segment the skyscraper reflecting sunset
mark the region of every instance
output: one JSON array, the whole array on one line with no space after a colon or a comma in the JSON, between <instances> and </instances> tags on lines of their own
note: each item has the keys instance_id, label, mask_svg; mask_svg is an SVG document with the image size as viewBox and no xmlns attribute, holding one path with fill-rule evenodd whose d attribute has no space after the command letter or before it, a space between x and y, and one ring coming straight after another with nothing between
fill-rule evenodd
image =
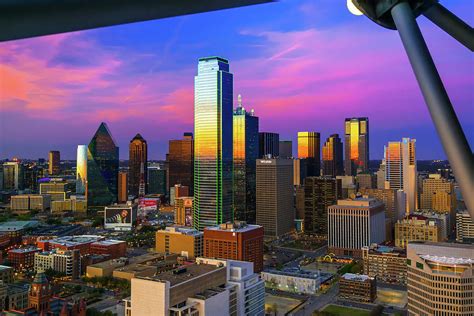
<instances>
[{"instance_id":1,"label":"skyscraper reflecting sunset","mask_svg":"<svg viewBox=\"0 0 474 316\"><path fill-rule=\"evenodd\" d=\"M87 145L78 145L77 149L76 172L76 193L78 194L82 194L87 195Z\"/></svg>"},{"instance_id":2,"label":"skyscraper reflecting sunset","mask_svg":"<svg viewBox=\"0 0 474 316\"><path fill-rule=\"evenodd\" d=\"M401 142L389 142L385 148L386 176L386 180L389 184L390 189L403 190L406 194L407 212L413 212L418 208L417 197L417 174L416 151L415 147L416 141L415 139L403 138Z\"/></svg>"},{"instance_id":3,"label":"skyscraper reflecting sunset","mask_svg":"<svg viewBox=\"0 0 474 316\"><path fill-rule=\"evenodd\" d=\"M233 132L232 128L233 76L229 71L229 64L227 60L219 57L199 58L198 73L195 79L194 126L195 137L194 146L194 225L196 229L202 230L206 227L233 220L232 202L233 198L232 182L233 158Z\"/></svg>"},{"instance_id":4,"label":"skyscraper reflecting sunset","mask_svg":"<svg viewBox=\"0 0 474 316\"><path fill-rule=\"evenodd\" d=\"M345 175L355 175L360 172L365 172L368 170L369 154L369 121L367 117L362 117L358 118L345 118Z\"/></svg>"},{"instance_id":5,"label":"skyscraper reflecting sunset","mask_svg":"<svg viewBox=\"0 0 474 316\"><path fill-rule=\"evenodd\" d=\"M340 138L338 134L332 134L327 139L322 149L323 173L323 175L329 175L334 177L339 175L343 175L344 172L343 167L343 145Z\"/></svg>"},{"instance_id":6,"label":"skyscraper reflecting sunset","mask_svg":"<svg viewBox=\"0 0 474 316\"><path fill-rule=\"evenodd\" d=\"M256 207L255 193L256 195L256 161L259 151L259 135L258 130L259 122L258 117L254 116L254 110L246 111L241 102L240 94L238 100L238 107L235 109L233 117L233 139L234 195L234 219L248 222L254 224L256 220L255 213Z\"/></svg>"},{"instance_id":7,"label":"skyscraper reflecting sunset","mask_svg":"<svg viewBox=\"0 0 474 316\"><path fill-rule=\"evenodd\" d=\"M307 176L320 176L320 133L316 132L298 132L298 158L303 159L307 159Z\"/></svg>"}]
</instances>

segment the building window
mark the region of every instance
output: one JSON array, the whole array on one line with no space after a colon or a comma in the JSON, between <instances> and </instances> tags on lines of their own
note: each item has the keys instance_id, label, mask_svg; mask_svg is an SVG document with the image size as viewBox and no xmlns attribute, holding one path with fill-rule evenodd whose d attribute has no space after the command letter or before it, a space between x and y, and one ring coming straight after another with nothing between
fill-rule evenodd
<instances>
[{"instance_id":1,"label":"building window","mask_svg":"<svg viewBox=\"0 0 474 316\"><path fill-rule=\"evenodd\" d=\"M411 266L411 259L406 259L406 262L408 266Z\"/></svg>"},{"instance_id":2,"label":"building window","mask_svg":"<svg viewBox=\"0 0 474 316\"><path fill-rule=\"evenodd\" d=\"M419 269L423 269L424 267L422 263L418 262L416 262L416 267Z\"/></svg>"}]
</instances>

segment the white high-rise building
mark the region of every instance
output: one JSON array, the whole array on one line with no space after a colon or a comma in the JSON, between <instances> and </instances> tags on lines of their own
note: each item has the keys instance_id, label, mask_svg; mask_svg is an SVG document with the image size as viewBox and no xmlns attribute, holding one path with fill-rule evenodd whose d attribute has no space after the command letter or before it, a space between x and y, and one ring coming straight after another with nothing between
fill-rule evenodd
<instances>
[{"instance_id":1,"label":"white high-rise building","mask_svg":"<svg viewBox=\"0 0 474 316\"><path fill-rule=\"evenodd\" d=\"M417 169L415 143L416 139L403 138L401 142L389 142L384 151L386 167L385 178L388 183L390 189L403 190L406 195L407 213L411 213L418 209L417 196Z\"/></svg>"}]
</instances>

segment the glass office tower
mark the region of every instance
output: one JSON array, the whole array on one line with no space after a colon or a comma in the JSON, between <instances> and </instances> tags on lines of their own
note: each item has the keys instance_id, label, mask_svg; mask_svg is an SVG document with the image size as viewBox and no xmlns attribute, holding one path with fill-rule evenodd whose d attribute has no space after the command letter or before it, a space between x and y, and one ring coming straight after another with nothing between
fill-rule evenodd
<instances>
[{"instance_id":1,"label":"glass office tower","mask_svg":"<svg viewBox=\"0 0 474 316\"><path fill-rule=\"evenodd\" d=\"M193 171L194 149L193 133L185 132L182 140L169 140L169 149L167 157L168 169L168 179L169 177L168 189L178 184L189 187L189 191L190 195L193 195Z\"/></svg>"},{"instance_id":2,"label":"glass office tower","mask_svg":"<svg viewBox=\"0 0 474 316\"><path fill-rule=\"evenodd\" d=\"M147 143L145 139L138 133L130 142L129 147L129 167L128 184L128 188L129 194L138 197L139 195L140 183L143 177L145 187L144 189L144 193L148 192L147 183L147 164L148 166L147 157Z\"/></svg>"},{"instance_id":3,"label":"glass office tower","mask_svg":"<svg viewBox=\"0 0 474 316\"><path fill-rule=\"evenodd\" d=\"M78 145L77 151L76 170L76 194L82 194L87 196L87 145Z\"/></svg>"},{"instance_id":4,"label":"glass office tower","mask_svg":"<svg viewBox=\"0 0 474 316\"><path fill-rule=\"evenodd\" d=\"M307 169L307 176L320 176L320 133L316 132L298 132L298 158L302 159L306 159Z\"/></svg>"},{"instance_id":5,"label":"glass office tower","mask_svg":"<svg viewBox=\"0 0 474 316\"><path fill-rule=\"evenodd\" d=\"M354 176L359 173L368 171L369 153L369 122L367 117L363 117L359 118L345 118L345 174Z\"/></svg>"},{"instance_id":6,"label":"glass office tower","mask_svg":"<svg viewBox=\"0 0 474 316\"><path fill-rule=\"evenodd\" d=\"M232 107L233 97L233 76L229 71L229 64L227 60L219 57L199 58L198 73L195 77L194 131L195 136L194 143L194 227L199 230L225 222L233 220L233 190L232 186L233 152L233 111Z\"/></svg>"},{"instance_id":7,"label":"glass office tower","mask_svg":"<svg viewBox=\"0 0 474 316\"><path fill-rule=\"evenodd\" d=\"M244 221L248 223L254 224L256 220L256 202L255 198L256 190L256 161L259 152L258 127L259 122L258 117L254 116L254 111L247 112L241 103L241 98L240 94L238 100L239 102L238 107L235 109L233 119L233 144L234 200L234 219Z\"/></svg>"},{"instance_id":8,"label":"glass office tower","mask_svg":"<svg viewBox=\"0 0 474 316\"><path fill-rule=\"evenodd\" d=\"M87 165L87 196L88 206L96 207L109 205L117 201L118 180L119 160L119 150L106 124L102 122L88 146Z\"/></svg>"},{"instance_id":9,"label":"glass office tower","mask_svg":"<svg viewBox=\"0 0 474 316\"><path fill-rule=\"evenodd\" d=\"M344 174L343 165L343 145L341 140L338 134L332 134L327 139L322 149L323 173L323 175L327 175L335 177Z\"/></svg>"}]
</instances>

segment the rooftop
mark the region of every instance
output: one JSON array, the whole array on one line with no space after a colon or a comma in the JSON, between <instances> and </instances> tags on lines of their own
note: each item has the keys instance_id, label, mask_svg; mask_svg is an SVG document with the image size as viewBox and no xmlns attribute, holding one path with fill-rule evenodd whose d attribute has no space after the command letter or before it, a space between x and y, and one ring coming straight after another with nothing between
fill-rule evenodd
<instances>
[{"instance_id":1,"label":"rooftop","mask_svg":"<svg viewBox=\"0 0 474 316\"><path fill-rule=\"evenodd\" d=\"M65 236L54 239L47 241L53 244L57 244L70 247L73 246L90 243L96 242L102 240L104 237L96 235L79 235L75 236Z\"/></svg>"},{"instance_id":2,"label":"rooftop","mask_svg":"<svg viewBox=\"0 0 474 316\"><path fill-rule=\"evenodd\" d=\"M221 270L225 270L226 268L222 266L211 265L207 264L189 264L191 265L184 266L168 271L163 272L155 276L151 277L143 277L140 279L145 279L153 281L162 282L166 281L170 282L170 286L174 286L179 284L204 275L216 271Z\"/></svg>"},{"instance_id":3,"label":"rooftop","mask_svg":"<svg viewBox=\"0 0 474 316\"><path fill-rule=\"evenodd\" d=\"M35 252L40 251L40 249L35 247L30 247L26 248L17 248L9 250L9 252L16 253L22 253Z\"/></svg>"},{"instance_id":4,"label":"rooftop","mask_svg":"<svg viewBox=\"0 0 474 316\"><path fill-rule=\"evenodd\" d=\"M166 227L165 230L160 230L156 232L159 233L167 233L180 234L194 236L203 235L203 232L198 231L193 228L180 226L169 226L171 227Z\"/></svg>"},{"instance_id":5,"label":"rooftop","mask_svg":"<svg viewBox=\"0 0 474 316\"><path fill-rule=\"evenodd\" d=\"M275 274L278 275L291 276L295 277L311 279L317 280L321 279L319 273L303 270L296 268L286 268L288 269L280 270L273 270L265 271L265 273Z\"/></svg>"},{"instance_id":6,"label":"rooftop","mask_svg":"<svg viewBox=\"0 0 474 316\"><path fill-rule=\"evenodd\" d=\"M472 258L464 258L448 257L444 256L426 255L419 256L425 260L433 262L442 264L457 265L470 265L474 264L474 259Z\"/></svg>"},{"instance_id":7,"label":"rooftop","mask_svg":"<svg viewBox=\"0 0 474 316\"><path fill-rule=\"evenodd\" d=\"M360 198L338 200L336 206L344 207L359 208L365 208L378 205L384 203L374 198L370 198L358 197ZM330 206L333 207L335 206Z\"/></svg>"},{"instance_id":8,"label":"rooftop","mask_svg":"<svg viewBox=\"0 0 474 316\"><path fill-rule=\"evenodd\" d=\"M359 281L363 282L367 280L373 280L374 278L367 275L354 274L350 273L344 273L346 274L342 275L342 278L347 279L345 280Z\"/></svg>"},{"instance_id":9,"label":"rooftop","mask_svg":"<svg viewBox=\"0 0 474 316\"><path fill-rule=\"evenodd\" d=\"M93 245L101 245L106 246L118 244L126 243L126 241L118 240L108 239L106 240L101 240L94 242L93 241Z\"/></svg>"},{"instance_id":10,"label":"rooftop","mask_svg":"<svg viewBox=\"0 0 474 316\"><path fill-rule=\"evenodd\" d=\"M39 221L10 221L6 222L0 223L0 232L10 231L14 231L28 228L35 227L39 225Z\"/></svg>"},{"instance_id":11,"label":"rooftop","mask_svg":"<svg viewBox=\"0 0 474 316\"><path fill-rule=\"evenodd\" d=\"M233 223L228 223L220 224L219 226L209 227L205 228L205 230L221 231L236 232L241 232L239 233L251 231L255 229L261 228L263 226L247 224L246 222L241 222L237 221Z\"/></svg>"}]
</instances>

